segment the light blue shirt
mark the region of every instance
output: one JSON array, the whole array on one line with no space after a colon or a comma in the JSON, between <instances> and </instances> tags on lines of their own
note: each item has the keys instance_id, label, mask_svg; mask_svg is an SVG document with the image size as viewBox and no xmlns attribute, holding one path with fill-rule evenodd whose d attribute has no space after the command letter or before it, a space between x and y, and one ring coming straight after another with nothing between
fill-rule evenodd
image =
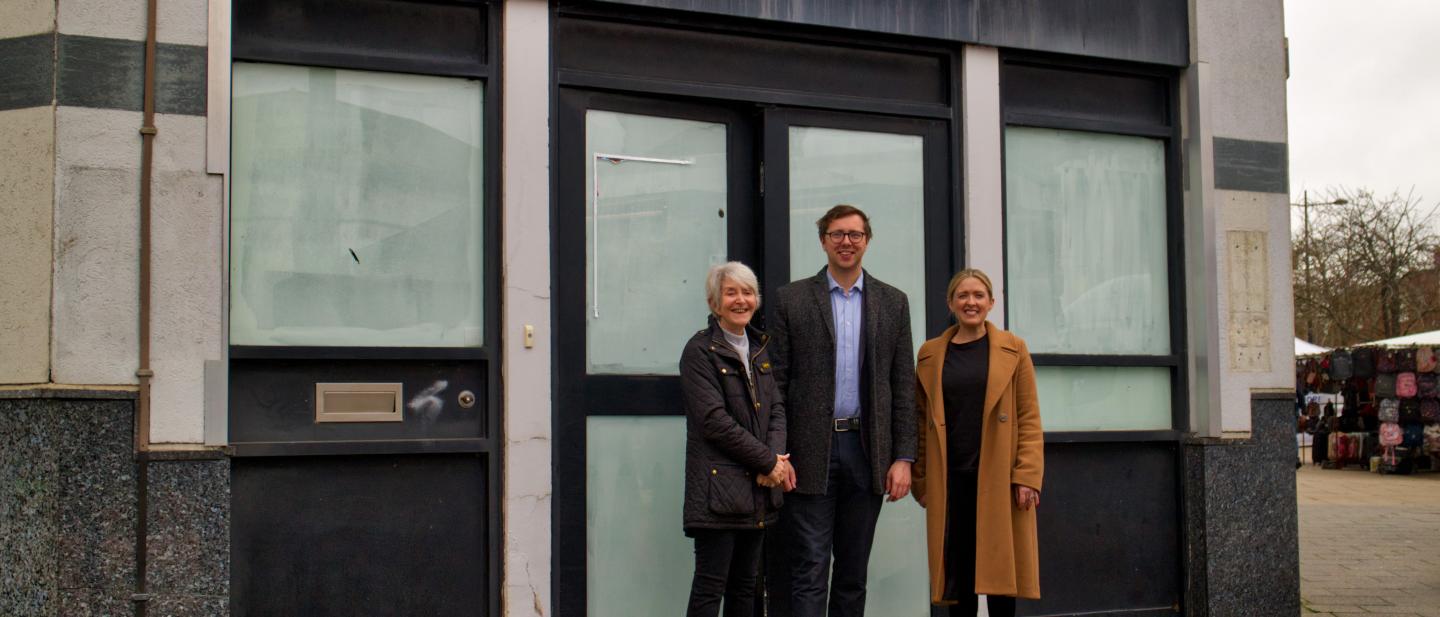
<instances>
[{"instance_id":1,"label":"light blue shirt","mask_svg":"<svg viewBox=\"0 0 1440 617\"><path fill-rule=\"evenodd\" d=\"M864 281L863 271L848 294L826 269L826 276L829 287L836 347L834 418L859 417L861 412L859 373L862 300Z\"/></svg>"}]
</instances>

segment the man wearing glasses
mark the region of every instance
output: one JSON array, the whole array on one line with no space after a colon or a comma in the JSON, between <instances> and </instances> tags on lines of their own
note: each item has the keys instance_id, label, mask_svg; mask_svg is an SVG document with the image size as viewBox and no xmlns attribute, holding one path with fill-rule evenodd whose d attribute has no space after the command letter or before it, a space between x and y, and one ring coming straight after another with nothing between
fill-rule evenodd
<instances>
[{"instance_id":1,"label":"man wearing glasses","mask_svg":"<svg viewBox=\"0 0 1440 617\"><path fill-rule=\"evenodd\" d=\"M814 276L792 282L777 290L772 331L778 382L785 399L789 429L788 446L796 490L787 494L784 511L791 579L790 604L795 617L823 617L827 613L832 617L862 616L864 612L868 561L883 497L893 502L909 494L912 464L916 455L917 418L914 403L915 378L908 303L905 293L870 276L860 264L873 233L867 215L851 205L836 205L817 221L819 240L829 263Z\"/></svg>"}]
</instances>

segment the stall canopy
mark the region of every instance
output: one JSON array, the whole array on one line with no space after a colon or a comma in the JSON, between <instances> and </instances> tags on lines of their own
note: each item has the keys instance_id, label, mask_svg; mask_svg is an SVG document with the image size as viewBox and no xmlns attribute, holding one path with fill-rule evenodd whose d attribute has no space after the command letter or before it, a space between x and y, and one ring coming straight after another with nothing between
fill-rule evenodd
<instances>
[{"instance_id":1,"label":"stall canopy","mask_svg":"<svg viewBox=\"0 0 1440 617\"><path fill-rule=\"evenodd\" d=\"M1295 356L1301 356L1316 355L1330 351L1330 348L1323 347L1298 338L1294 338L1295 352Z\"/></svg>"},{"instance_id":2,"label":"stall canopy","mask_svg":"<svg viewBox=\"0 0 1440 617\"><path fill-rule=\"evenodd\" d=\"M1405 347L1422 346L1440 346L1440 330L1431 331L1385 339L1365 343L1355 346ZM1297 355L1299 355L1299 345L1303 342L1297 339Z\"/></svg>"}]
</instances>

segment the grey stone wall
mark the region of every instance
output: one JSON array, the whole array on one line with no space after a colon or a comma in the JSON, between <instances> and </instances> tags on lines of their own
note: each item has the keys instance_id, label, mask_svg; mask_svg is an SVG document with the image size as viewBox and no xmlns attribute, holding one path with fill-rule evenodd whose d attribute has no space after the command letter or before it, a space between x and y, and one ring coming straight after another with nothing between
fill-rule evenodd
<instances>
[{"instance_id":1,"label":"grey stone wall","mask_svg":"<svg viewBox=\"0 0 1440 617\"><path fill-rule=\"evenodd\" d=\"M1294 438L1293 397L1287 394L1258 396L1252 398L1252 432L1249 440L1196 440L1186 445L1186 527L1188 551L1187 612L1188 617L1284 615L1290 617L1300 613L1297 510L1294 473L1297 453Z\"/></svg>"},{"instance_id":2,"label":"grey stone wall","mask_svg":"<svg viewBox=\"0 0 1440 617\"><path fill-rule=\"evenodd\" d=\"M133 393L120 391L0 391L0 565L0 614L9 617L46 617L132 614L137 569L136 550L137 481L142 463L149 470L147 551L151 615L228 616L229 542L229 461L186 454L139 462L133 453Z\"/></svg>"}]
</instances>

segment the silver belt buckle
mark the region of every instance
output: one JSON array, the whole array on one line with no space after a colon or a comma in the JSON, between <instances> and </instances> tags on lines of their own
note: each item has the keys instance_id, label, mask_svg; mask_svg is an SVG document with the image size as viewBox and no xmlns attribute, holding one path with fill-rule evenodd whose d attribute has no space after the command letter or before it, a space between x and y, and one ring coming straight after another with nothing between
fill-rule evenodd
<instances>
[{"instance_id":1,"label":"silver belt buckle","mask_svg":"<svg viewBox=\"0 0 1440 617\"><path fill-rule=\"evenodd\" d=\"M857 417L847 417L843 418L834 418L833 423L834 431L839 432L845 432L857 430L859 429L859 422Z\"/></svg>"}]
</instances>

